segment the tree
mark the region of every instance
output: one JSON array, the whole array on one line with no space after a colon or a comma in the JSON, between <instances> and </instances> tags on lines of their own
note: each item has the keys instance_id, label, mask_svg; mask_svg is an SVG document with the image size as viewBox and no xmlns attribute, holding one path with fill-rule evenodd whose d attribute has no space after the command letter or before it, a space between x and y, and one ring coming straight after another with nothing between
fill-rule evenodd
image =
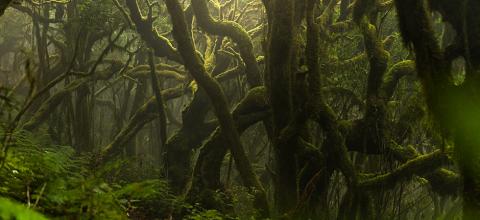
<instances>
[{"instance_id":1,"label":"tree","mask_svg":"<svg viewBox=\"0 0 480 220\"><path fill-rule=\"evenodd\" d=\"M480 214L479 170L480 152L477 147L480 142L475 134L480 125L477 115L480 111L478 99L477 78L480 63L478 51L480 44L478 22L472 14L479 9L480 3L472 1L463 1L454 3L441 1L437 2L429 1L430 10L425 2L410 1L395 1L399 17L400 29L405 43L415 51L416 67L423 85L429 108L440 126L447 132L455 144L456 157L463 177L464 219L473 219ZM428 14L431 10L438 11L441 15L454 29L456 34L454 42L441 48L432 27L432 17ZM452 62L459 57L463 58L466 64L464 81L460 84L456 84L452 79ZM415 22L410 17L412 13L416 16Z\"/></svg>"},{"instance_id":2,"label":"tree","mask_svg":"<svg viewBox=\"0 0 480 220\"><path fill-rule=\"evenodd\" d=\"M0 4L0 11L9 6L0 23L0 101L1 179L0 195L32 206L42 213L56 217L101 216L105 218L155 218L196 219L200 218L345 219L421 218L450 219L460 215L460 194L463 201L463 219L470 219L479 215L478 164L480 157L476 132L480 127L476 76L479 71L479 22L474 16L480 5L474 1L356 0L195 0L187 1L101 0L52 1L42 2L27 0L23 2ZM58 197L59 188L70 193L69 203ZM21 166L22 159L30 162Z\"/></svg>"}]
</instances>

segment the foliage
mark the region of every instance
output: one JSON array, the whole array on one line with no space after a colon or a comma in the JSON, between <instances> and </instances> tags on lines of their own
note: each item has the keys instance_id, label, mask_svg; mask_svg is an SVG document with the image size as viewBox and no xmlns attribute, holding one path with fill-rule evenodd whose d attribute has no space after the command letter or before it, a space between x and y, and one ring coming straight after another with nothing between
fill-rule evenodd
<instances>
[{"instance_id":1,"label":"foliage","mask_svg":"<svg viewBox=\"0 0 480 220\"><path fill-rule=\"evenodd\" d=\"M256 210L253 204L254 196L250 194L246 188L242 187L235 187L232 189L233 199L233 205L235 212L241 220L251 220L255 215L256 217Z\"/></svg>"},{"instance_id":2,"label":"foliage","mask_svg":"<svg viewBox=\"0 0 480 220\"><path fill-rule=\"evenodd\" d=\"M338 1L302 0L263 1L253 0L83 0L75 1L14 1L0 22L0 140L2 145L0 172L0 218L34 218L35 212L57 219L233 219L248 220L276 216L288 219L352 219L362 214L362 219L411 218L452 219L461 212L461 190L463 184L463 197L478 200L480 174L469 167L478 164L479 97L471 79L476 79L480 68L480 40L478 19L457 19L466 10L478 11L480 3L465 0L465 5L478 5L460 10L460 4L448 1L382 0L342 0ZM451 86L437 88L435 77L442 75ZM159 110L166 113L169 123L156 123ZM154 71L146 62L151 50L156 57ZM157 106L153 97L161 92L166 105ZM8 139L2 129L14 130ZM435 151L440 152L434 157L423 157ZM451 159L452 152L465 157ZM258 94L254 88L267 88Z\"/></svg>"},{"instance_id":3,"label":"foliage","mask_svg":"<svg viewBox=\"0 0 480 220\"><path fill-rule=\"evenodd\" d=\"M72 147L51 145L48 135L34 135L26 131L16 131L13 136L14 141L8 154L5 165L0 172L0 195L16 199L21 202L31 204L36 209L48 215L56 217L62 216L67 217L81 216L82 218L107 219L125 219L130 215L137 212L142 212L144 216L150 213L154 216L158 216L169 210L174 210L178 199L171 194L165 181L159 179L145 180L140 182L124 183L106 182L104 177L100 175L111 169L115 168L115 166L100 169L96 171L88 166L89 157L76 155ZM5 209L0 209L0 215L8 215Z\"/></svg>"},{"instance_id":4,"label":"foliage","mask_svg":"<svg viewBox=\"0 0 480 220\"><path fill-rule=\"evenodd\" d=\"M187 218L187 219L192 220L201 220L205 219L218 220L224 220L223 215L216 210L208 210L200 211L194 210Z\"/></svg>"},{"instance_id":5,"label":"foliage","mask_svg":"<svg viewBox=\"0 0 480 220\"><path fill-rule=\"evenodd\" d=\"M200 206L200 204L196 204L194 205L185 205L188 214L185 217L185 219L192 220L201 220L205 219L218 220L231 219L229 220L240 219L238 218L232 217L225 214L221 213L217 210L209 209L205 209Z\"/></svg>"},{"instance_id":6,"label":"foliage","mask_svg":"<svg viewBox=\"0 0 480 220\"><path fill-rule=\"evenodd\" d=\"M46 220L47 218L40 214L32 210L25 207L24 205L17 203L5 198L0 198L0 219L6 219L27 220Z\"/></svg>"}]
</instances>

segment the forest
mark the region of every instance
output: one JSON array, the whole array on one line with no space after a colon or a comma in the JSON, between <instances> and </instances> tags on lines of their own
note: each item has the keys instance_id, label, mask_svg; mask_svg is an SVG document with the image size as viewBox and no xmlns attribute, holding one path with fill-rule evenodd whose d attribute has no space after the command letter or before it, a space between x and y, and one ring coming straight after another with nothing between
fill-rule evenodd
<instances>
[{"instance_id":1,"label":"forest","mask_svg":"<svg viewBox=\"0 0 480 220\"><path fill-rule=\"evenodd\" d=\"M0 0L0 219L13 220L74 219L192 220L213 219L329 220L480 219L480 35L480 0Z\"/></svg>"}]
</instances>

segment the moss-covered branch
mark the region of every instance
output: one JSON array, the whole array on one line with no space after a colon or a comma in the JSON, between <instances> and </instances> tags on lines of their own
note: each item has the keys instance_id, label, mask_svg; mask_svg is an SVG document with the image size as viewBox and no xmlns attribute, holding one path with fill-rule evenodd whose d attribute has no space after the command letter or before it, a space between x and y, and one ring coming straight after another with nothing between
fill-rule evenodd
<instances>
[{"instance_id":1,"label":"moss-covered branch","mask_svg":"<svg viewBox=\"0 0 480 220\"><path fill-rule=\"evenodd\" d=\"M189 71L200 87L204 89L210 99L214 109L215 114L219 120L220 126L227 139L240 175L245 186L257 189L256 198L258 207L262 212L262 216L268 216L268 209L267 198L262 186L253 170L252 166L247 157L244 150L232 116L229 111L226 98L219 84L214 79L209 76L196 53L191 35L189 34L188 26L185 19L185 15L181 6L177 0L165 0L171 19L173 27L172 33L178 45L179 52L183 58L186 69Z\"/></svg>"},{"instance_id":2,"label":"moss-covered branch","mask_svg":"<svg viewBox=\"0 0 480 220\"><path fill-rule=\"evenodd\" d=\"M242 58L245 63L246 67L247 79L249 83L252 87L259 86L262 84L262 81L259 68L254 54L252 41L250 37L246 31L242 26L235 22L231 21L219 21L213 18L209 13L206 0L192 0L192 7L196 17L199 25L206 31L209 33L217 35L226 36L230 38L237 44Z\"/></svg>"},{"instance_id":3,"label":"moss-covered branch","mask_svg":"<svg viewBox=\"0 0 480 220\"><path fill-rule=\"evenodd\" d=\"M192 166L192 162L191 158L192 154L192 150L201 146L201 144L215 128L216 125L209 124L204 122L211 107L211 104L205 92L201 87L193 94L193 98L182 112L182 127L177 131L168 139L166 147L166 167L169 175L168 178L174 192L180 194L184 194L188 188L188 184L191 176Z\"/></svg>"},{"instance_id":4,"label":"moss-covered branch","mask_svg":"<svg viewBox=\"0 0 480 220\"><path fill-rule=\"evenodd\" d=\"M355 185L357 181L357 175L353 166L347 155L347 151L345 147L345 141L339 129L339 126L336 120L336 116L332 109L326 103L323 97L322 90L321 68L319 63L320 45L318 31L318 24L315 23L314 18L314 1L309 1L309 4L307 12L307 40L306 51L307 63L309 70L308 78L309 82L309 87L310 97L309 104L311 111L311 118L318 122L326 133L326 137L325 144L328 149L328 153L335 158L336 162L334 166L339 168L345 176L350 186Z\"/></svg>"},{"instance_id":5,"label":"moss-covered branch","mask_svg":"<svg viewBox=\"0 0 480 220\"><path fill-rule=\"evenodd\" d=\"M430 172L426 172L422 177L429 181L430 185L434 191L442 194L453 195L457 194L459 192L461 184L461 180L460 176L456 173L450 170L443 168L438 169L430 170ZM394 159L395 159L402 163L405 163L418 157L422 155L411 146L404 147L399 145L392 141L390 147L388 150L387 154L392 155Z\"/></svg>"},{"instance_id":6,"label":"moss-covered branch","mask_svg":"<svg viewBox=\"0 0 480 220\"><path fill-rule=\"evenodd\" d=\"M360 0L355 3L356 7L354 13L354 17L358 23L363 36L365 49L369 62L369 70L367 79L366 100L364 115L363 119L354 124L354 129L347 137L347 141L348 145L355 145L367 152L368 147L376 151L381 152L385 147L385 143L389 137L389 133L386 124L386 103L382 89L381 89L384 82L383 78L387 70L389 58L389 54L384 48L383 40L378 39L378 33L376 27L368 21L370 17L365 14L367 12L362 10L368 10L374 2L369 0ZM356 140L352 141L353 136Z\"/></svg>"},{"instance_id":7,"label":"moss-covered branch","mask_svg":"<svg viewBox=\"0 0 480 220\"><path fill-rule=\"evenodd\" d=\"M461 45L459 50L464 52L463 56L467 61L467 68L465 82L460 86L455 86L450 78L451 72L451 58L441 49L434 30L433 21L429 7L424 1L404 0L395 0L400 30L405 44L413 49L415 53L416 68L424 89L428 108L442 129L453 133L456 154L463 180L464 219L473 219L480 215L480 181L479 168L480 152L477 148L480 144L480 139L477 134L480 129L480 121L478 117L480 110L478 87L478 77L480 58L478 54L478 47L480 40L478 29L478 19L476 14L480 5L477 1L466 1L453 7L443 7L453 3L445 1L439 1L430 5L435 9L443 8L441 12L444 16L443 18L451 23L460 37L476 43ZM458 7L463 7L463 13L458 13ZM470 49L476 48L476 52L469 54ZM477 11L472 16L472 9Z\"/></svg>"},{"instance_id":8,"label":"moss-covered branch","mask_svg":"<svg viewBox=\"0 0 480 220\"><path fill-rule=\"evenodd\" d=\"M143 16L136 0L126 0L126 5L130 12L130 17L135 25L138 32L142 38L148 45L152 47L155 52L155 55L161 57L165 57L171 60L179 63L183 62L180 56L177 51L172 45L168 39L160 35L152 26L153 20L147 18Z\"/></svg>"},{"instance_id":9,"label":"moss-covered branch","mask_svg":"<svg viewBox=\"0 0 480 220\"><path fill-rule=\"evenodd\" d=\"M147 101L142 108L138 109L127 123L115 137L108 145L103 147L102 154L119 153L124 146L127 142L123 140L128 140L132 138L137 134L140 129L133 129L136 128L142 128L148 123L152 121L158 117L158 114L155 113L156 105L155 98L151 97ZM185 92L183 86L179 86L162 91L162 94L165 101L181 97ZM242 69L234 68L223 73L218 75L215 79L221 82L231 79L236 76L243 73ZM133 120L133 118L140 118L143 120ZM198 114L193 114L192 118L193 117L198 117ZM190 121L187 118L186 121Z\"/></svg>"},{"instance_id":10,"label":"moss-covered branch","mask_svg":"<svg viewBox=\"0 0 480 220\"><path fill-rule=\"evenodd\" d=\"M223 188L220 179L221 165L228 150L225 146L226 140L221 129L218 127L203 145L201 149L200 154L197 160L193 174L192 187L189 196L193 201L202 203L208 208L218 207L220 205L213 198L211 193L215 191ZM240 134L244 132L248 127L262 120L269 115L268 111L269 107L266 101L266 92L264 87L256 87L248 92L248 93L233 110L232 114L235 120L236 126Z\"/></svg>"},{"instance_id":11,"label":"moss-covered branch","mask_svg":"<svg viewBox=\"0 0 480 220\"><path fill-rule=\"evenodd\" d=\"M447 89L449 85L449 81L448 76L450 69L448 64L444 62L444 57L433 30L433 25L424 2L422 2L407 0L409 1L395 1L399 20L399 26L403 39L407 46L414 46L416 57L416 66L419 76L423 83L427 93L427 99L430 105L432 105L433 109L437 109L434 105L438 105L439 100L435 100L433 96L438 92Z\"/></svg>"},{"instance_id":12,"label":"moss-covered branch","mask_svg":"<svg viewBox=\"0 0 480 220\"><path fill-rule=\"evenodd\" d=\"M101 161L119 154L126 143L133 138L144 125L158 117L155 97L151 97L141 108L136 111L130 119L126 126L117 134L112 142L105 146L101 148L99 157ZM183 91L182 87L177 87L175 88L167 89L162 92L163 99L166 101L175 98L179 97L183 95Z\"/></svg>"},{"instance_id":13,"label":"moss-covered branch","mask_svg":"<svg viewBox=\"0 0 480 220\"><path fill-rule=\"evenodd\" d=\"M184 82L187 78L184 71L177 68L173 66L171 66L164 64L160 63L155 65L155 71L158 77L175 79L176 80L180 82ZM125 71L125 75L127 75L133 78L141 78L150 77L150 75L151 69L149 65L139 65L132 68L132 67Z\"/></svg>"},{"instance_id":14,"label":"moss-covered branch","mask_svg":"<svg viewBox=\"0 0 480 220\"><path fill-rule=\"evenodd\" d=\"M364 188L362 189L372 190L380 188L390 187L402 181L412 178L413 175L423 175L437 169L439 167L446 161L446 155L439 150L429 154L419 156L406 162L391 172L363 180L359 183L359 187Z\"/></svg>"},{"instance_id":15,"label":"moss-covered branch","mask_svg":"<svg viewBox=\"0 0 480 220\"><path fill-rule=\"evenodd\" d=\"M395 90L400 79L405 76L414 76L416 72L415 66L415 62L410 60L404 60L406 61L401 61L392 66L386 74L383 79L383 83L381 89L387 101L391 98Z\"/></svg>"},{"instance_id":16,"label":"moss-covered branch","mask_svg":"<svg viewBox=\"0 0 480 220\"><path fill-rule=\"evenodd\" d=\"M42 103L39 108L35 113L22 127L26 130L33 131L44 122L45 122L52 113L71 93L73 91L83 86L87 83L92 81L92 78L83 78L76 80L69 84L63 89L55 93Z\"/></svg>"}]
</instances>

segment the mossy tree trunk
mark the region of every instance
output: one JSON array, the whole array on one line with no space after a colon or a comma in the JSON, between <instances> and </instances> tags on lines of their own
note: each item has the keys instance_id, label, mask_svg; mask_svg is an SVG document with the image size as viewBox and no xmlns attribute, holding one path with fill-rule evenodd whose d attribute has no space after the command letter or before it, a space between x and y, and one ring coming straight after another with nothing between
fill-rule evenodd
<instances>
[{"instance_id":1,"label":"mossy tree trunk","mask_svg":"<svg viewBox=\"0 0 480 220\"><path fill-rule=\"evenodd\" d=\"M173 35L178 45L180 54L185 62L185 66L189 71L200 87L203 88L211 101L215 114L219 121L220 126L229 144L239 172L243 182L246 186L255 190L256 204L261 211L260 215L266 217L269 211L266 194L256 175L253 170L252 166L247 158L241 142L240 137L235 127L235 123L229 110L226 98L218 82L208 75L196 52L188 27L183 9L177 0L165 0L171 19L173 27Z\"/></svg>"},{"instance_id":2,"label":"mossy tree trunk","mask_svg":"<svg viewBox=\"0 0 480 220\"><path fill-rule=\"evenodd\" d=\"M416 66L423 85L429 108L439 125L446 131L452 134L456 156L463 178L463 219L474 219L480 217L480 138L478 134L480 127L480 93L478 87L480 56L480 24L476 15L480 7L480 3L476 1L461 1L457 2L443 1L429 1L428 7L424 1L402 1L396 0L396 5L401 32L405 43L414 50L416 57ZM442 49L433 29L430 9L440 12L444 20L452 25L457 34L456 41ZM452 69L451 71L452 60L462 56L466 62L466 76L464 82L460 85L455 85L451 79Z\"/></svg>"}]
</instances>

